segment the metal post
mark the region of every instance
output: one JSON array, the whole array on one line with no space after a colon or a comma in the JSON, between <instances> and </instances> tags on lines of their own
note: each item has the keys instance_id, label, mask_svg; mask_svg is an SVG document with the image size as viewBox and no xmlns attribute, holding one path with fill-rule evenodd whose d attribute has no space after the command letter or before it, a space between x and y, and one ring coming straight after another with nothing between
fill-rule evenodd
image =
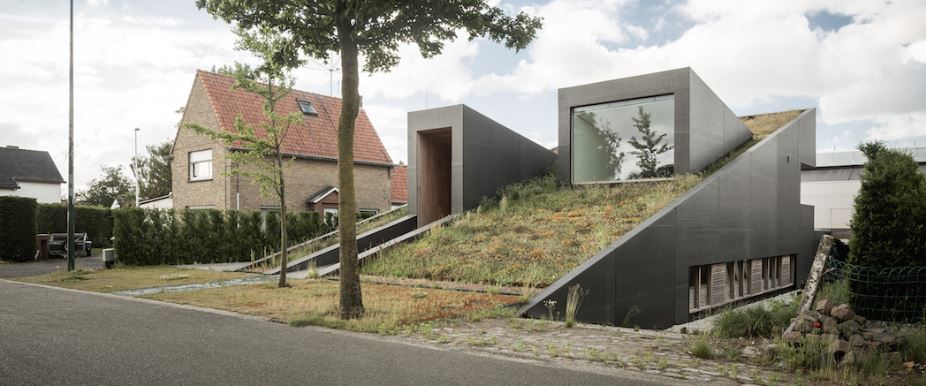
<instances>
[{"instance_id":1,"label":"metal post","mask_svg":"<svg viewBox=\"0 0 926 386\"><path fill-rule=\"evenodd\" d=\"M72 272L75 268L75 244L74 235L75 231L74 184L74 81L73 60L74 10L73 0L70 0L70 17L69 68L69 134L68 157L68 197L67 220L67 270Z\"/></svg>"},{"instance_id":2,"label":"metal post","mask_svg":"<svg viewBox=\"0 0 926 386\"><path fill-rule=\"evenodd\" d=\"M135 178L135 207L138 208L140 200L140 188L138 172L139 172L138 167L137 137L137 136L140 129L135 127L134 131L135 135L134 144L134 150L135 156L133 160L134 167L133 168L133 174Z\"/></svg>"}]
</instances>

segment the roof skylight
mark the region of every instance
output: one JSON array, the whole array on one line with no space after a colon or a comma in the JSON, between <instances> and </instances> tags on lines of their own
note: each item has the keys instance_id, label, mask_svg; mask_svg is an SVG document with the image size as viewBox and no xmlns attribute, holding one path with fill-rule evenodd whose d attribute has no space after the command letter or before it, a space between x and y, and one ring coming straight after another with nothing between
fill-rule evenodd
<instances>
[{"instance_id":1,"label":"roof skylight","mask_svg":"<svg viewBox=\"0 0 926 386\"><path fill-rule=\"evenodd\" d=\"M308 115L317 116L318 114L317 110L314 107L311 102L303 100L297 100L297 102L302 112L306 115Z\"/></svg>"}]
</instances>

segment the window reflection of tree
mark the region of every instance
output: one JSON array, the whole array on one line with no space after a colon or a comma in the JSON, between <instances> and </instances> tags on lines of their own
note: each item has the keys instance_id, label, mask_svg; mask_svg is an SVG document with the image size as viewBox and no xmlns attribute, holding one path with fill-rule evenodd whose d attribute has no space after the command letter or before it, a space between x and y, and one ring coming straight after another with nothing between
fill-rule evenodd
<instances>
[{"instance_id":1,"label":"window reflection of tree","mask_svg":"<svg viewBox=\"0 0 926 386\"><path fill-rule=\"evenodd\" d=\"M611 130L611 122L605 119L600 119L594 112L577 112L576 117L585 122L590 129L589 132L593 137L594 147L586 147L587 150L592 152L589 158L593 160L589 165L585 165L586 171L596 179L602 181L609 180L616 180L620 179L621 168L625 157L625 153L619 150L622 139L619 134Z\"/></svg>"},{"instance_id":2,"label":"window reflection of tree","mask_svg":"<svg viewBox=\"0 0 926 386\"><path fill-rule=\"evenodd\" d=\"M632 136L628 142L635 150L630 153L638 157L637 164L642 171L633 174L628 178L647 178L670 177L674 171L674 165L670 165L658 166L658 155L662 154L672 149L673 147L664 142L667 133L658 133L650 128L651 124L651 113L645 112L642 106L638 106L638 117L631 117L634 126L640 134L639 141L636 136Z\"/></svg>"}]
</instances>

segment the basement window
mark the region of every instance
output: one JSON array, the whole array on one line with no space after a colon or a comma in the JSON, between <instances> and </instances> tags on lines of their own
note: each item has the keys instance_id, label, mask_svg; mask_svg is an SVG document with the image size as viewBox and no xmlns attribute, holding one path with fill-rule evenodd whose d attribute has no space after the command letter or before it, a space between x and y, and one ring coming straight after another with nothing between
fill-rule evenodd
<instances>
[{"instance_id":1,"label":"basement window","mask_svg":"<svg viewBox=\"0 0 926 386\"><path fill-rule=\"evenodd\" d=\"M794 256L786 255L756 259L752 259L689 267L689 312L697 312L727 304L732 302L789 287L794 284Z\"/></svg>"},{"instance_id":2,"label":"basement window","mask_svg":"<svg viewBox=\"0 0 926 386\"><path fill-rule=\"evenodd\" d=\"M314 107L311 102L303 100L297 100L298 106L299 104L300 109L303 113L305 115L317 116L318 114L317 110Z\"/></svg>"}]
</instances>

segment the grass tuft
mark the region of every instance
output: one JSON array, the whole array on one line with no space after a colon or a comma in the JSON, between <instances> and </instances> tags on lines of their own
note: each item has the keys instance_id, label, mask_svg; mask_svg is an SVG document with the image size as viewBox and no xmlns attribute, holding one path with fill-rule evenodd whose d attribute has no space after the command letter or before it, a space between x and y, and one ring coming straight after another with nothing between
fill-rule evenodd
<instances>
[{"instance_id":1,"label":"grass tuft","mask_svg":"<svg viewBox=\"0 0 926 386\"><path fill-rule=\"evenodd\" d=\"M704 336L701 336L697 338L692 340L689 347L689 351L694 357L702 359L713 359L714 355L714 352L710 344Z\"/></svg>"},{"instance_id":2,"label":"grass tuft","mask_svg":"<svg viewBox=\"0 0 926 386\"><path fill-rule=\"evenodd\" d=\"M758 306L744 309L730 310L719 314L714 324L714 333L723 338L757 338L762 337L771 338L784 330L796 314L799 302L784 303L779 301L773 301L766 307Z\"/></svg>"}]
</instances>

